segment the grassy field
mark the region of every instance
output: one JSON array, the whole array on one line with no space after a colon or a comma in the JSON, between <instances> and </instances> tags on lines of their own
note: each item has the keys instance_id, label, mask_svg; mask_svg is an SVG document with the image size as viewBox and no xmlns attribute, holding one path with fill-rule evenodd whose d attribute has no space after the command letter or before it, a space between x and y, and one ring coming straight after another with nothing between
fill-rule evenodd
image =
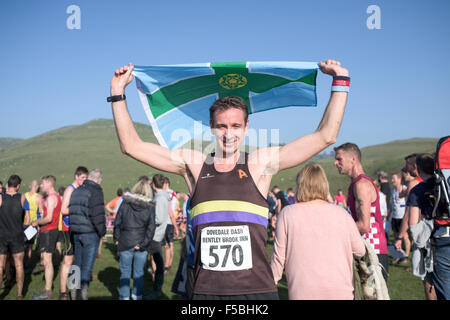
<instances>
[{"instance_id":1,"label":"grassy field","mask_svg":"<svg viewBox=\"0 0 450 320\"><path fill-rule=\"evenodd\" d=\"M89 300L117 300L119 297L119 282L120 274L119 263L115 256L115 248L110 237L104 240L101 257L96 260L93 273L93 279L90 285L89 294ZM392 300L421 300L425 299L422 283L420 279L412 275L410 271L407 271L407 266L389 265L389 278L387 284L390 296ZM25 276L24 293L25 299L32 299L33 293L42 289L44 284L44 271L36 266L33 271ZM183 298L179 295L171 292L171 288L175 275L179 260L180 246L180 241L175 241L175 256L171 272L165 276L163 291L163 295L158 299L167 300L178 300ZM11 287L0 291L0 300L10 300L15 299L17 292L15 284ZM59 291L59 276L58 272L59 268L58 261L60 259L55 258L55 274L53 283L54 287L53 292L53 299L58 299ZM278 285L280 299L284 300L288 299L287 285L284 276ZM151 274L146 271L144 281L144 292L152 289L152 279ZM268 243L267 249L270 257L272 250L272 243ZM32 265L37 265L38 259L34 256Z\"/></svg>"}]
</instances>

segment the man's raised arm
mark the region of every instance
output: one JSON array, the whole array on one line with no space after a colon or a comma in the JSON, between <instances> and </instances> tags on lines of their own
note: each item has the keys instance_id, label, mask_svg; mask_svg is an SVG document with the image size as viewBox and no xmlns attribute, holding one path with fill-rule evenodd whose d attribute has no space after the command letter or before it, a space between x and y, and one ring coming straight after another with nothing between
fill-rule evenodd
<instances>
[{"instance_id":1,"label":"man's raised arm","mask_svg":"<svg viewBox=\"0 0 450 320\"><path fill-rule=\"evenodd\" d=\"M126 100L112 102L112 107L116 130L122 152L127 155L156 169L168 172L179 174L186 178L187 174L187 159L192 159L194 151L185 149L177 150L173 151L169 149L156 144L142 141L137 133L128 111L127 107ZM131 63L128 65L116 70L111 82L111 96L124 95L126 86L133 80L132 72L134 67Z\"/></svg>"},{"instance_id":2,"label":"man's raised arm","mask_svg":"<svg viewBox=\"0 0 450 320\"><path fill-rule=\"evenodd\" d=\"M348 93L344 91L332 91L330 99L323 116L315 132L299 138L283 146L278 149L278 154L274 156L271 160L279 163L272 163L271 167L277 171L289 168L294 167L306 161L318 153L336 142L338 134L342 121L345 109ZM339 76L348 77L348 70L340 66L340 62L332 60L327 60L324 63L319 61L320 70L325 74L332 76ZM273 158L278 158L277 161Z\"/></svg>"}]
</instances>

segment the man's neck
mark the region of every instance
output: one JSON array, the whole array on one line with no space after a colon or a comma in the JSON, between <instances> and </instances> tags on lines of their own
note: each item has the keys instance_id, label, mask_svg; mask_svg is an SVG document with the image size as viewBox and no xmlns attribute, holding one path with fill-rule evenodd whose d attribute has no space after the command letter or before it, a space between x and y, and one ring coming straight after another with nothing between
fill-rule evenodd
<instances>
[{"instance_id":1,"label":"man's neck","mask_svg":"<svg viewBox=\"0 0 450 320\"><path fill-rule=\"evenodd\" d=\"M14 195L17 194L17 189L15 188L7 188L6 190L6 194L10 195Z\"/></svg>"},{"instance_id":2,"label":"man's neck","mask_svg":"<svg viewBox=\"0 0 450 320\"><path fill-rule=\"evenodd\" d=\"M432 175L424 174L422 172L422 174L417 177L419 177L423 179L423 181L425 181L430 178L432 177Z\"/></svg>"},{"instance_id":3,"label":"man's neck","mask_svg":"<svg viewBox=\"0 0 450 320\"><path fill-rule=\"evenodd\" d=\"M80 187L80 186L75 179L72 183L72 185L76 188Z\"/></svg>"},{"instance_id":4,"label":"man's neck","mask_svg":"<svg viewBox=\"0 0 450 320\"><path fill-rule=\"evenodd\" d=\"M48 190L47 195L53 194L57 192L54 190L56 189L52 188Z\"/></svg>"},{"instance_id":5,"label":"man's neck","mask_svg":"<svg viewBox=\"0 0 450 320\"><path fill-rule=\"evenodd\" d=\"M364 174L364 170L363 170L362 166L358 165L355 165L351 171L349 175L351 179L352 180L353 180L362 174Z\"/></svg>"},{"instance_id":6,"label":"man's neck","mask_svg":"<svg viewBox=\"0 0 450 320\"><path fill-rule=\"evenodd\" d=\"M214 162L220 164L236 164L239 158L240 154L240 150L238 149L236 150L232 153L227 153L216 146L217 153L216 151L214 158Z\"/></svg>"}]
</instances>

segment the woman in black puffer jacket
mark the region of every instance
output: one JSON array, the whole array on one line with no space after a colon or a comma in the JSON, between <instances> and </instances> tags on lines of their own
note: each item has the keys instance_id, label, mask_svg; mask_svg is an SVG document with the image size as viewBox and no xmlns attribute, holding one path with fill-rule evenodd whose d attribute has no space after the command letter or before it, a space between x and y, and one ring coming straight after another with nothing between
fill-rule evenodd
<instances>
[{"instance_id":1,"label":"woman in black puffer jacket","mask_svg":"<svg viewBox=\"0 0 450 320\"><path fill-rule=\"evenodd\" d=\"M131 270L133 270L133 286L132 299L137 300L142 299L142 294L144 275L144 269L147 258L147 248L153 238L156 226L155 221L155 205L152 199L152 192L148 181L141 180L132 188L131 192L124 195L114 223L114 241L118 248L120 255L120 268L121 272L120 283L120 300L129 300L130 296L130 286Z\"/></svg>"}]
</instances>

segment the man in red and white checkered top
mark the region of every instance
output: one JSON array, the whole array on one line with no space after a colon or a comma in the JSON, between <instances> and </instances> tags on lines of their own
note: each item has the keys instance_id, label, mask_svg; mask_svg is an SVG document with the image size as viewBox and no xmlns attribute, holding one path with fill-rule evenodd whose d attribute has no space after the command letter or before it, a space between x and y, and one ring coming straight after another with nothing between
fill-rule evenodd
<instances>
[{"instance_id":1,"label":"man in red and white checkered top","mask_svg":"<svg viewBox=\"0 0 450 320\"><path fill-rule=\"evenodd\" d=\"M380 207L378 190L372 179L365 174L361 162L361 153L357 145L350 143L346 143L334 149L335 153L335 165L340 173L349 176L351 180L348 192L348 201L347 203L353 218L363 238L368 240L378 257L379 261L383 268L383 276L387 282L388 258L387 244Z\"/></svg>"}]
</instances>

